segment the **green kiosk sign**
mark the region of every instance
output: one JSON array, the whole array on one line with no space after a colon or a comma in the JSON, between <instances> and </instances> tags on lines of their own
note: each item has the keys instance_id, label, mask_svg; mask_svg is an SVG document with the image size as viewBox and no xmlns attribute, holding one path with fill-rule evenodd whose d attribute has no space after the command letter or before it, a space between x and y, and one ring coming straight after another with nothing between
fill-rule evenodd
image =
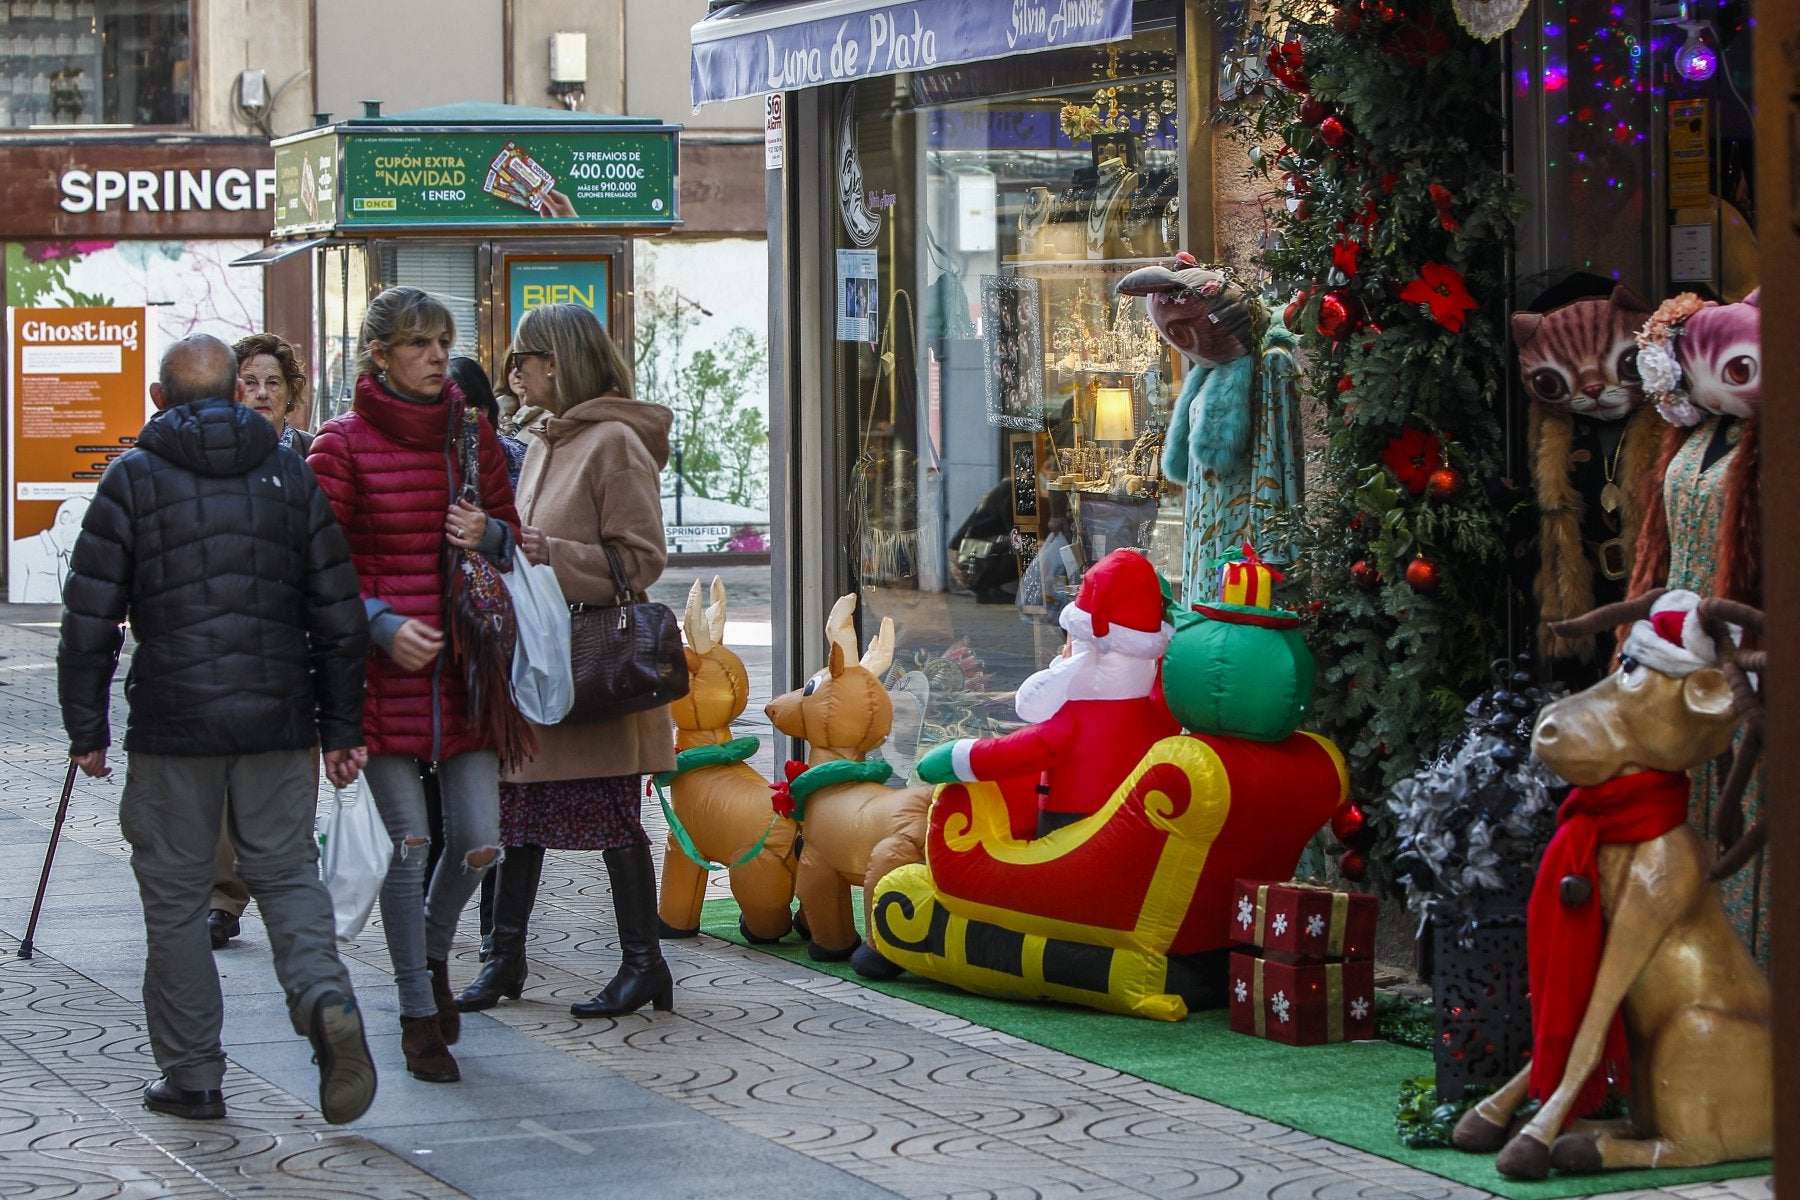
<instances>
[{"instance_id":1,"label":"green kiosk sign","mask_svg":"<svg viewBox=\"0 0 1800 1200\"><path fill-rule=\"evenodd\" d=\"M276 141L276 235L511 227L666 227L678 224L678 128L616 117L613 121L550 121L501 125L433 126L402 124L399 119L350 122Z\"/></svg>"}]
</instances>

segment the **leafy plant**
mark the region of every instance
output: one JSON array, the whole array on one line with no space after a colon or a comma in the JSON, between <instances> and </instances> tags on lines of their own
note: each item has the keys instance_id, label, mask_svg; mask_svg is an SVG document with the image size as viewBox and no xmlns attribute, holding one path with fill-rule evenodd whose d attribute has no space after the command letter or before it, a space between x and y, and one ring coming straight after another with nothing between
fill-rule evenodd
<instances>
[{"instance_id":1,"label":"leafy plant","mask_svg":"<svg viewBox=\"0 0 1800 1200\"><path fill-rule=\"evenodd\" d=\"M1395 1120L1395 1131L1404 1145L1412 1149L1449 1148L1452 1144L1451 1138L1455 1125L1465 1111L1474 1105L1476 1098L1470 1098L1460 1102L1438 1103L1435 1078L1422 1076L1401 1082Z\"/></svg>"},{"instance_id":2,"label":"leafy plant","mask_svg":"<svg viewBox=\"0 0 1800 1200\"><path fill-rule=\"evenodd\" d=\"M1387 992L1377 992L1375 1008L1376 1038L1397 1044L1428 1050L1433 1048L1436 1036L1435 1014L1432 1004L1427 1001Z\"/></svg>"},{"instance_id":3,"label":"leafy plant","mask_svg":"<svg viewBox=\"0 0 1800 1200\"><path fill-rule=\"evenodd\" d=\"M1282 529L1295 540L1297 580L1317 617L1310 636L1323 672L1313 705L1316 724L1345 750L1355 794L1376 798L1436 754L1500 650L1505 610L1503 522L1512 499L1504 480L1500 406L1505 365L1504 303L1513 224L1523 205L1504 169L1500 51L1462 34L1447 0L1344 0L1341 5L1275 0L1270 86L1226 113L1247 149L1250 178L1266 181L1275 226L1262 259L1275 282L1302 294L1288 321L1303 338L1308 366L1304 384L1323 423L1324 447L1309 464L1308 500ZM1376 882L1393 888L1393 816L1372 804L1367 814L1379 837L1369 861Z\"/></svg>"}]
</instances>

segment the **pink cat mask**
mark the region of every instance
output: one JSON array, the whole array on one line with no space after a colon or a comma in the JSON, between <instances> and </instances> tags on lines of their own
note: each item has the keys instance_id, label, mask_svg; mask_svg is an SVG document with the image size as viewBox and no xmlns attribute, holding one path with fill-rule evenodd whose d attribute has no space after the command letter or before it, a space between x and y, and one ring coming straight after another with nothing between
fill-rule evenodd
<instances>
[{"instance_id":1,"label":"pink cat mask","mask_svg":"<svg viewBox=\"0 0 1800 1200\"><path fill-rule=\"evenodd\" d=\"M1760 411L1761 387L1760 336L1760 288L1738 303L1721 305L1702 301L1689 292L1664 302L1637 335L1640 348L1638 363L1646 391L1656 402L1660 413L1672 424L1683 427L1697 425L1710 414L1750 419Z\"/></svg>"}]
</instances>

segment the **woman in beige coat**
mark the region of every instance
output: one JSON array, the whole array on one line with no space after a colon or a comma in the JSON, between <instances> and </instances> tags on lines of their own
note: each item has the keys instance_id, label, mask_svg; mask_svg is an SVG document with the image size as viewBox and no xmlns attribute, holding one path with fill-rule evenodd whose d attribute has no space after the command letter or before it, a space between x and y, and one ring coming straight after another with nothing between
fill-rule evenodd
<instances>
[{"instance_id":1,"label":"woman in beige coat","mask_svg":"<svg viewBox=\"0 0 1800 1200\"><path fill-rule=\"evenodd\" d=\"M567 602L611 606L619 597L603 546L617 550L631 589L639 595L657 580L666 564L659 471L667 464L672 413L664 407L631 399L629 371L594 313L578 305L554 304L529 311L519 322L507 368L522 382L524 402L552 413L534 425L517 492L522 551L530 561L552 565ZM501 780L501 837L507 848L496 891L490 956L476 981L458 997L458 1008L473 1012L520 995L526 975L524 943L545 849L601 849L609 877L624 961L617 975L594 999L572 1005L574 1016L589 1017L631 1012L650 1002L660 1011L672 1008L672 979L659 950L653 858L640 818L644 775L675 767L670 710L662 707L615 719L533 728L542 748L534 758Z\"/></svg>"}]
</instances>

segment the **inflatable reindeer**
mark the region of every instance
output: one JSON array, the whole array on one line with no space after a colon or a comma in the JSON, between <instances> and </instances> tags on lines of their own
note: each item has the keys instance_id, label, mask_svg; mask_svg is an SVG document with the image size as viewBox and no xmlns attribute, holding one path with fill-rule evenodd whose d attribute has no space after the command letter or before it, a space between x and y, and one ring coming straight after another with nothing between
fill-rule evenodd
<instances>
[{"instance_id":1,"label":"inflatable reindeer","mask_svg":"<svg viewBox=\"0 0 1800 1200\"><path fill-rule=\"evenodd\" d=\"M1748 726L1730 777L1740 791L1758 747L1761 711L1749 672L1762 671L1766 655L1737 647L1742 630L1762 633L1762 614L1741 604L1660 590L1556 626L1554 635L1572 641L1629 620L1618 671L1590 689L1546 707L1532 742L1540 759L1576 786L1559 814L1559 830L1545 856L1531 901L1528 932L1534 1031L1533 1060L1518 1076L1463 1117L1453 1137L1460 1149L1499 1153L1497 1169L1518 1179L1619 1168L1683 1167L1762 1157L1771 1153L1773 1080L1769 984L1727 919L1714 881L1753 852L1762 829L1754 829L1718 862L1687 821L1688 771L1729 750L1739 724ZM1629 1079L1629 1119L1568 1122ZM1529 1093L1543 1106L1509 1141L1509 1121Z\"/></svg>"},{"instance_id":2,"label":"inflatable reindeer","mask_svg":"<svg viewBox=\"0 0 1800 1200\"><path fill-rule=\"evenodd\" d=\"M803 834L795 883L811 957L822 962L848 959L860 946L852 915L850 887L863 887L865 910L876 883L893 868L923 860L930 787L891 789L883 783L893 773L881 759L867 757L885 742L892 723L892 704L882 680L893 658L893 624L887 618L859 662L852 616L856 596L841 596L827 619L830 661L801 688L772 700L765 708L776 730L809 743L807 762L788 764L786 787L777 789L777 803L787 803Z\"/></svg>"},{"instance_id":3,"label":"inflatable reindeer","mask_svg":"<svg viewBox=\"0 0 1800 1200\"><path fill-rule=\"evenodd\" d=\"M697 934L709 868L694 857L728 865L731 890L741 909L740 928L748 941L776 941L789 931L794 882L795 822L772 811L769 782L744 761L757 750L757 738L732 738L730 725L746 708L748 677L740 657L723 644L728 599L722 581L716 575L712 582L712 604L703 611L700 581L691 588L684 619L690 693L670 706L676 729L677 769L669 786L671 805L689 844L684 847L673 823L665 851L659 911L663 937L689 937Z\"/></svg>"}]
</instances>

